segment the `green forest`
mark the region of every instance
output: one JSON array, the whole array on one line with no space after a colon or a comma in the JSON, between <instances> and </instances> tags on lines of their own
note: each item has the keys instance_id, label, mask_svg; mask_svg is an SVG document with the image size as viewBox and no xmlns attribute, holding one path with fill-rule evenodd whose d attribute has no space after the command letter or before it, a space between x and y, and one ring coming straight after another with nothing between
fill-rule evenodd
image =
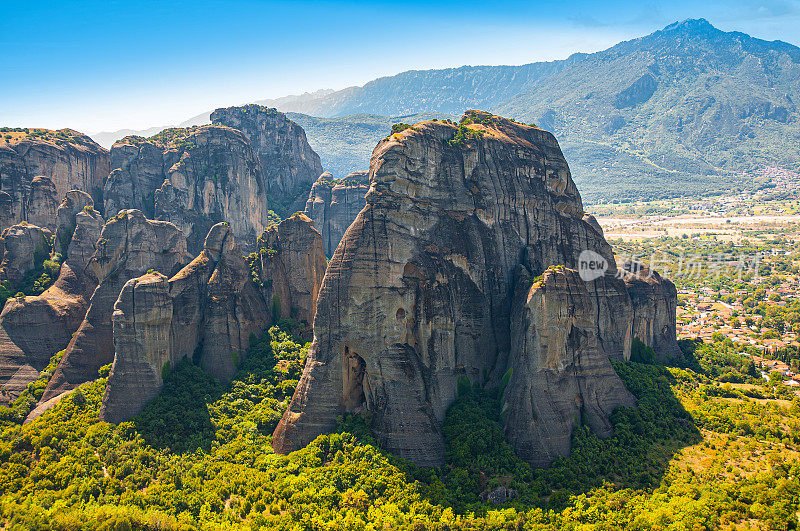
<instances>
[{"instance_id":1,"label":"green forest","mask_svg":"<svg viewBox=\"0 0 800 531\"><path fill-rule=\"evenodd\" d=\"M753 377L746 357L727 339L711 343L683 342L685 358L671 367L635 362L615 363L615 369L638 400L638 407L614 412L615 436L602 440L582 426L575 430L571 454L540 471L520 461L505 440L501 422L502 389L484 389L462 384L445 421L446 464L439 468L419 468L380 449L370 435L368 416L341 417L338 432L321 436L302 450L286 456L274 454L269 439L297 384L308 347L294 339L288 322L259 338L251 337L251 347L232 383L223 385L186 360L175 366L166 379L163 392L135 419L117 426L97 421L109 367L103 368L95 381L83 385L29 425L20 422L52 371L50 366L13 406L0 411L0 516L6 529L156 529L415 529L796 529L800 494L800 400L786 395L781 382ZM487 500L487 494L503 486L515 495L498 506ZM720 382L720 375L733 373L751 385L746 389Z\"/></svg>"}]
</instances>

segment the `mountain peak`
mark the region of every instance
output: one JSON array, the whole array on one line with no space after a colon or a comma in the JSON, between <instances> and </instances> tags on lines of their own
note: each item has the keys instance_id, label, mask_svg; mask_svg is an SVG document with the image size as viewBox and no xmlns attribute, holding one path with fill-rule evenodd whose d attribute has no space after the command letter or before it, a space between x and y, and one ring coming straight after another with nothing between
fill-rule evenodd
<instances>
[{"instance_id":1,"label":"mountain peak","mask_svg":"<svg viewBox=\"0 0 800 531\"><path fill-rule=\"evenodd\" d=\"M703 18L697 19L686 19L682 21L677 21L665 27L663 31L684 31L692 33L707 33L713 31L719 31L709 22Z\"/></svg>"}]
</instances>

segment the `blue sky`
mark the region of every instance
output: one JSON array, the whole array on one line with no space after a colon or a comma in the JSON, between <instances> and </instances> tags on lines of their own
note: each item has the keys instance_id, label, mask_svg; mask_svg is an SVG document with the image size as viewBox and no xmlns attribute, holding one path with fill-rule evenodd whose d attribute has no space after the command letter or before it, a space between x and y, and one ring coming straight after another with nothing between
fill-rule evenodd
<instances>
[{"instance_id":1,"label":"blue sky","mask_svg":"<svg viewBox=\"0 0 800 531\"><path fill-rule=\"evenodd\" d=\"M325 88L339 89L405 70L483 64L515 64L563 58L576 51L591 52L651 32L679 19L703 17L721 29L743 31L758 37L800 44L800 0L654 1L464 1L279 2L246 0L157 2L0 0L0 125L58 128L70 127L86 132L175 124L208 109Z\"/></svg>"}]
</instances>

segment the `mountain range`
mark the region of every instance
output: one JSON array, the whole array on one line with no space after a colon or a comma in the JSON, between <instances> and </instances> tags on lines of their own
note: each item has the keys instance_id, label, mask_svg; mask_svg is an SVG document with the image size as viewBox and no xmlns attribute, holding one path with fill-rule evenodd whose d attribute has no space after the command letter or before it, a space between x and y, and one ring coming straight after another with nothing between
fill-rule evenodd
<instances>
[{"instance_id":1,"label":"mountain range","mask_svg":"<svg viewBox=\"0 0 800 531\"><path fill-rule=\"evenodd\" d=\"M564 60L513 66L471 66L434 70L413 70L338 91L327 90L256 102L286 112L307 130L309 142L320 154L324 167L340 175L366 168L373 145L387 134L393 121L411 121L417 115L459 115L467 108L480 108L536 125L555 133L568 159L577 185L588 202L667 197L755 187L750 173L768 165L800 170L800 154L797 148L800 124L796 101L800 101L800 48L781 41L764 41L739 32L724 32L702 18L675 23L653 33L592 54L577 53ZM202 114L189 122L203 122Z\"/></svg>"}]
</instances>

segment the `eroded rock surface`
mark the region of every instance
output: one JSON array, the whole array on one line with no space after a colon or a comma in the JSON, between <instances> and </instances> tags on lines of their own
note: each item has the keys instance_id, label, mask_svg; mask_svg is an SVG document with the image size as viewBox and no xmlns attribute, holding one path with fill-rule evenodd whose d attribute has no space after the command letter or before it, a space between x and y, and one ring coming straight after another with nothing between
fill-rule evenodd
<instances>
[{"instance_id":1,"label":"eroded rock surface","mask_svg":"<svg viewBox=\"0 0 800 531\"><path fill-rule=\"evenodd\" d=\"M264 182L276 212L283 216L302 209L311 185L323 171L319 157L309 145L304 130L275 109L252 104L239 107L219 108L210 115L212 123L227 126L241 131L249 140L259 159Z\"/></svg>"},{"instance_id":2,"label":"eroded rock surface","mask_svg":"<svg viewBox=\"0 0 800 531\"><path fill-rule=\"evenodd\" d=\"M37 186L33 186L34 179L39 176L49 179L55 188L55 198L62 198L69 190L78 189L92 194L101 191L109 170L109 152L81 133L67 129L53 131L29 129L27 133L14 133L13 141L0 145L0 190L9 196L0 197L0 213L10 212L7 220L0 214L0 230L20 221L29 221L35 224L42 221L29 219L29 204L38 205Z\"/></svg>"},{"instance_id":3,"label":"eroded rock surface","mask_svg":"<svg viewBox=\"0 0 800 531\"><path fill-rule=\"evenodd\" d=\"M327 264L323 248L322 236L308 217L301 213L297 213L276 225L271 226L258 240L259 275L265 300L274 308L280 308L280 315L275 318L291 318L307 327L313 323L318 293L321 287Z\"/></svg>"},{"instance_id":4,"label":"eroded rock surface","mask_svg":"<svg viewBox=\"0 0 800 531\"><path fill-rule=\"evenodd\" d=\"M16 398L29 382L37 378L40 371L46 367L52 355L66 347L85 316L90 296L97 284L94 274L87 266L104 222L99 213L89 208L93 202L85 192L70 191L57 210L57 224L54 252L61 253L64 259L55 283L40 295L9 299L0 314L0 386L7 397Z\"/></svg>"},{"instance_id":5,"label":"eroded rock surface","mask_svg":"<svg viewBox=\"0 0 800 531\"><path fill-rule=\"evenodd\" d=\"M314 221L314 226L322 233L324 253L329 257L338 245L347 229L366 204L365 196L368 190L369 182L368 172L354 172L341 179L334 179L330 172L324 172L316 181L312 187L309 197L306 203L304 213Z\"/></svg>"},{"instance_id":6,"label":"eroded rock surface","mask_svg":"<svg viewBox=\"0 0 800 531\"><path fill-rule=\"evenodd\" d=\"M139 412L150 399L157 395L163 385L162 374L184 358L193 359L211 374L224 380L232 377L248 348L251 334L260 335L270 324L267 307L250 277L250 271L228 225L221 223L211 228L201 254L171 279L157 273L150 274L128 281L116 302L113 320L115 357L101 411L101 418L111 422L127 420Z\"/></svg>"},{"instance_id":7,"label":"eroded rock surface","mask_svg":"<svg viewBox=\"0 0 800 531\"><path fill-rule=\"evenodd\" d=\"M633 305L633 337L637 337L648 346L652 347L659 359L665 361L683 356L676 340L676 325L677 291L674 284L643 264L629 260L624 263L621 269L625 283Z\"/></svg>"},{"instance_id":8,"label":"eroded rock surface","mask_svg":"<svg viewBox=\"0 0 800 531\"><path fill-rule=\"evenodd\" d=\"M631 308L623 281L612 277L603 277L586 283L575 270L559 267L548 269L540 280L531 284L524 273L520 275L512 313L512 345L509 360L510 379L504 394L505 425L507 437L521 458L536 466L547 466L555 457L568 455L572 433L580 422L585 422L600 436L612 435L612 427L608 417L616 407L635 405L635 400L617 376L610 362L609 357L629 357L631 325Z\"/></svg>"},{"instance_id":9,"label":"eroded rock surface","mask_svg":"<svg viewBox=\"0 0 800 531\"><path fill-rule=\"evenodd\" d=\"M105 207L109 216L121 209L137 207L155 219L172 222L186 234L189 252L198 253L202 250L204 238L213 224L224 221L229 224L243 247L250 250L254 249L256 237L267 227L268 208L267 189L262 181L261 168L257 157L246 137L239 131L223 126L206 126L184 129L169 129L149 140L138 137L128 137L114 144L111 158L112 164L118 166L111 173L105 187Z\"/></svg>"},{"instance_id":10,"label":"eroded rock surface","mask_svg":"<svg viewBox=\"0 0 800 531\"><path fill-rule=\"evenodd\" d=\"M31 184L30 194L27 201L27 222L47 229L51 232L55 230L55 218L56 210L59 204L59 197L55 186L50 178L42 176L34 178Z\"/></svg>"},{"instance_id":11,"label":"eroded rock surface","mask_svg":"<svg viewBox=\"0 0 800 531\"><path fill-rule=\"evenodd\" d=\"M139 210L124 210L107 222L103 228L88 266L99 283L92 293L88 309L77 331L67 346L66 351L43 396L43 402L96 377L99 368L113 361L114 350L111 318L114 306L122 288L128 280L138 277L150 270L172 274L184 264L187 253L185 237L179 229L169 222L150 220Z\"/></svg>"},{"instance_id":12,"label":"eroded rock surface","mask_svg":"<svg viewBox=\"0 0 800 531\"><path fill-rule=\"evenodd\" d=\"M477 111L469 111L461 126L442 122L425 122L388 137L375 148L370 167L370 187L364 208L346 232L333 255L320 292L314 324L314 340L297 390L272 439L276 451L287 452L301 447L322 433L334 429L337 415L364 407L371 413L374 436L384 448L422 465L440 465L444 456L442 424L446 410L456 396L459 377L482 386L496 386L510 367L526 365L515 341L526 327L522 312L512 310L517 285L523 275L534 278L554 264L576 269L580 252L591 249L608 261L608 277L617 274L612 252L601 233L584 220L581 200L555 138L548 132ZM593 426L603 428L609 404L632 404L632 400L609 364L608 355L623 358L629 349L632 312L613 307L616 300L631 302L619 282L592 288L591 295L608 299L591 305L584 293L574 296L584 307L573 311L587 322L592 309L623 313L606 319L605 330L592 336L614 339L601 350L586 350L588 380L575 377L570 386L615 393L600 402L587 398L599 417ZM572 423L554 424L550 440L541 442L553 455L567 452ZM574 394L553 402L560 415L572 415ZM513 372L511 382L525 377L526 369ZM527 458L538 465L543 461L531 453Z\"/></svg>"},{"instance_id":13,"label":"eroded rock surface","mask_svg":"<svg viewBox=\"0 0 800 531\"><path fill-rule=\"evenodd\" d=\"M0 264L0 282L9 281L12 286L20 282L28 271L32 270L50 254L50 241L52 234L48 230L26 222L23 222L5 229L1 234L3 255Z\"/></svg>"}]
</instances>

